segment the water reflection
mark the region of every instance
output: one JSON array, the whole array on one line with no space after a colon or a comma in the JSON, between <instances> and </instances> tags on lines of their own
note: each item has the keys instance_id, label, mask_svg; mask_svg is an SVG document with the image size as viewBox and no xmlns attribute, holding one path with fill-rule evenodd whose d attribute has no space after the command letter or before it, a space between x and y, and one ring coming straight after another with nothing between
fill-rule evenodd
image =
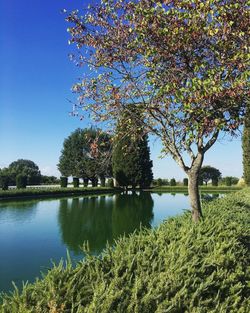
<instances>
[{"instance_id":1,"label":"water reflection","mask_svg":"<svg viewBox=\"0 0 250 313\"><path fill-rule=\"evenodd\" d=\"M220 196L220 194L212 193L214 194L205 194L201 193L201 197L202 201L208 201L206 202L212 201L219 198Z\"/></svg>"},{"instance_id":2,"label":"water reflection","mask_svg":"<svg viewBox=\"0 0 250 313\"><path fill-rule=\"evenodd\" d=\"M6 220L14 222L14 221L23 222L27 222L27 221L32 219L35 215L38 203L37 201L33 201L27 200L28 201L16 202L10 202L4 201L0 202L0 224L5 222Z\"/></svg>"},{"instance_id":3,"label":"water reflection","mask_svg":"<svg viewBox=\"0 0 250 313\"><path fill-rule=\"evenodd\" d=\"M113 237L116 238L121 235L130 233L137 229L141 226L146 227L151 227L151 222L154 216L153 212L153 208L154 204L151 194L146 192L140 192L142 193L132 195L120 194L115 196L114 206L113 210L112 221L112 225Z\"/></svg>"},{"instance_id":4,"label":"water reflection","mask_svg":"<svg viewBox=\"0 0 250 313\"><path fill-rule=\"evenodd\" d=\"M66 244L67 248L72 251L77 255L82 253L81 248L86 240L88 241L90 249L92 253L101 253L107 242L112 243L114 239L123 234L128 234L141 226L149 227L153 217L153 200L150 193L134 193L132 194L118 194L111 196L85 197L83 198L65 199L60 200L58 215L58 219L62 241Z\"/></svg>"}]
</instances>

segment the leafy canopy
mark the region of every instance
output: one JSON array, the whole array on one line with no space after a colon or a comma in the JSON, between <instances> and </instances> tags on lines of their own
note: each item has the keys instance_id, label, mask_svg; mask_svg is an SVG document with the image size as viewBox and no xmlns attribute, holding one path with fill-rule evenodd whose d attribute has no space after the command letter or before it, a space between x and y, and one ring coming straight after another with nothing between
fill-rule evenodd
<instances>
[{"instance_id":1,"label":"leafy canopy","mask_svg":"<svg viewBox=\"0 0 250 313\"><path fill-rule=\"evenodd\" d=\"M209 166L203 166L200 171L200 179L206 183L207 184L210 180L214 180L218 181L221 176L221 172L217 169L213 167Z\"/></svg>"},{"instance_id":2,"label":"leafy canopy","mask_svg":"<svg viewBox=\"0 0 250 313\"><path fill-rule=\"evenodd\" d=\"M87 178L93 180L100 176L106 177L110 175L111 169L111 139L109 135L105 133L98 129L82 129L78 128L73 132L64 140L63 147L59 161L58 168L62 175L67 176L73 176L81 178Z\"/></svg>"},{"instance_id":3,"label":"leafy canopy","mask_svg":"<svg viewBox=\"0 0 250 313\"><path fill-rule=\"evenodd\" d=\"M116 121L123 109L132 104L141 110L143 120L148 130L160 137L164 146L164 152L170 153L183 169L188 172L199 154L203 154L213 145L222 130L234 135L242 123L245 112L245 103L249 90L249 8L247 0L167 0L161 1L143 0L139 1L119 0L102 0L100 4L90 6L86 14L76 11L71 12L66 19L71 24L68 30L71 36L70 43L75 43L79 51L71 56L78 66L89 66L90 72L72 88L79 96L79 106L92 114L99 121ZM184 151L189 153L191 161L187 166L182 157Z\"/></svg>"},{"instance_id":4,"label":"leafy canopy","mask_svg":"<svg viewBox=\"0 0 250 313\"><path fill-rule=\"evenodd\" d=\"M113 174L120 186L127 186L131 185L134 189L137 185L141 188L150 187L153 177L152 168L153 164L150 158L150 151L148 143L148 137L144 130L145 126L138 127L138 120L140 117L140 111L134 110L132 108L129 110L124 110L119 118L113 142L112 159L112 164Z\"/></svg>"}]
</instances>

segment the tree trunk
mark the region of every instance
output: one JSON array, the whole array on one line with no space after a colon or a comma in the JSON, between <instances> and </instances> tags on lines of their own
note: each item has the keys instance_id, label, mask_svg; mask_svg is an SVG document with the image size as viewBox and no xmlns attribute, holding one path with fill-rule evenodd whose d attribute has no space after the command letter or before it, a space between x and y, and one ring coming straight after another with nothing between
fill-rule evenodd
<instances>
[{"instance_id":1,"label":"tree trunk","mask_svg":"<svg viewBox=\"0 0 250 313\"><path fill-rule=\"evenodd\" d=\"M191 171L190 171L188 175L189 176L188 185L188 189L190 200L192 212L192 218L194 222L198 222L202 217L201 203L200 199L198 183L199 181L199 169L195 169Z\"/></svg>"}]
</instances>

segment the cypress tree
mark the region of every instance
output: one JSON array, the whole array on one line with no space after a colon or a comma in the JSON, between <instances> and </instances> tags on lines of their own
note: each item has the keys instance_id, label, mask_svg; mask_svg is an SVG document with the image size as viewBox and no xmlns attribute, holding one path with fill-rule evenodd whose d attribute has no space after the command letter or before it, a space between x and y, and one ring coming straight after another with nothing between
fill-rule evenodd
<instances>
[{"instance_id":1,"label":"cypress tree","mask_svg":"<svg viewBox=\"0 0 250 313\"><path fill-rule=\"evenodd\" d=\"M242 146L243 148L243 170L245 183L248 185L250 185L250 102L248 102L247 107L247 111L245 117L244 129L243 136Z\"/></svg>"},{"instance_id":2,"label":"cypress tree","mask_svg":"<svg viewBox=\"0 0 250 313\"><path fill-rule=\"evenodd\" d=\"M139 185L142 188L149 187L153 179L152 166L152 162L150 159L150 150L148 144L148 137L140 123L140 116L134 109L130 108L129 112L124 110L118 122L115 136L112 157L113 174L118 184L123 187L131 186L134 188Z\"/></svg>"}]
</instances>

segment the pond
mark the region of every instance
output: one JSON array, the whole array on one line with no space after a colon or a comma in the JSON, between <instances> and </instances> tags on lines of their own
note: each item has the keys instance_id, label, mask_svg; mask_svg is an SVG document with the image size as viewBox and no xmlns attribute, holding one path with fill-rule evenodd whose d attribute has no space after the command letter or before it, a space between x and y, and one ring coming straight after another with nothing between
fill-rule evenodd
<instances>
[{"instance_id":1,"label":"pond","mask_svg":"<svg viewBox=\"0 0 250 313\"><path fill-rule=\"evenodd\" d=\"M100 195L96 196L38 200L30 200L10 202L0 202L0 292L13 290L12 281L18 286L22 286L22 281L34 281L35 277L39 276L41 271L45 272L51 265L53 261L58 262L62 258L66 258L68 250L73 260L79 260L84 256L80 247L88 240L90 251L95 254L99 254L105 246L107 241L111 243L121 235L128 234L141 227L155 227L165 219L170 216L181 214L183 210L190 208L187 195L179 194L139 192L131 194ZM220 195L212 195L217 198Z\"/></svg>"}]
</instances>

